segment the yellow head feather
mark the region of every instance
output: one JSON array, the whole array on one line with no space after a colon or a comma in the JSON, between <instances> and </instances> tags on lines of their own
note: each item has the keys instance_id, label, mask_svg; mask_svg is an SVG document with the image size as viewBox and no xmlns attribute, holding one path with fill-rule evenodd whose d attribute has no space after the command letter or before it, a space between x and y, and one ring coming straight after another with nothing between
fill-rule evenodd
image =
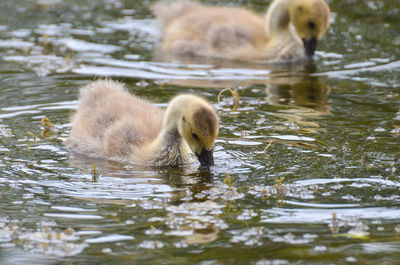
<instances>
[{"instance_id":1,"label":"yellow head feather","mask_svg":"<svg viewBox=\"0 0 400 265\"><path fill-rule=\"evenodd\" d=\"M308 41L315 37L318 40L322 38L329 26L330 22L330 10L328 4L323 0L294 0L293 4L290 6L289 11L290 19L296 30L299 36L304 40Z\"/></svg>"}]
</instances>

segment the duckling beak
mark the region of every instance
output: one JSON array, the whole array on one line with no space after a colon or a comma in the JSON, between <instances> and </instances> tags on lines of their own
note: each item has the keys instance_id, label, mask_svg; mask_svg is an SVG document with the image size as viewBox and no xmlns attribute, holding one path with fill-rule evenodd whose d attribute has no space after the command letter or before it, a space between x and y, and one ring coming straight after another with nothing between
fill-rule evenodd
<instances>
[{"instance_id":1,"label":"duckling beak","mask_svg":"<svg viewBox=\"0 0 400 265\"><path fill-rule=\"evenodd\" d=\"M318 41L316 37L312 37L312 38L308 40L304 39L303 38L303 42L307 56L312 57L317 47Z\"/></svg>"},{"instance_id":2,"label":"duckling beak","mask_svg":"<svg viewBox=\"0 0 400 265\"><path fill-rule=\"evenodd\" d=\"M200 154L195 153L201 165L201 167L205 168L209 168L210 166L214 165L213 152L213 150L207 150L204 148L203 148Z\"/></svg>"}]
</instances>

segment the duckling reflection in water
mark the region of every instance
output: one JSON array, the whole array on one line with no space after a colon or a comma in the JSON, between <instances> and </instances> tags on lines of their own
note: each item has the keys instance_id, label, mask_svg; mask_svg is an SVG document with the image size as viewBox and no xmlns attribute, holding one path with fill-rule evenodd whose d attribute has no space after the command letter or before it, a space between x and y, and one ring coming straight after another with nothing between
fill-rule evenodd
<instances>
[{"instance_id":1,"label":"duckling reflection in water","mask_svg":"<svg viewBox=\"0 0 400 265\"><path fill-rule=\"evenodd\" d=\"M80 101L77 112L72 119L72 131L66 143L69 148L76 152L92 157L106 158L117 160L128 161L132 163L156 166L177 166L193 162L192 152L196 155L202 167L208 167L214 164L212 151L214 143L219 131L218 117L213 107L203 98L189 94L179 95L173 98L166 110L161 109L146 101L129 94L125 89L123 84L109 80L100 80L91 83L80 90Z\"/></svg>"},{"instance_id":2,"label":"duckling reflection in water","mask_svg":"<svg viewBox=\"0 0 400 265\"><path fill-rule=\"evenodd\" d=\"M287 130L298 130L304 133L316 133L326 131L318 122L318 117L330 115L331 111L331 103L328 96L331 90L329 86L325 82L323 78L306 76L305 77L297 76L289 76L291 77L280 78L271 78L266 85L266 102L271 105L288 105L288 107L275 112L273 115L280 118L284 121L282 125L275 126L274 129L286 131Z\"/></svg>"},{"instance_id":3,"label":"duckling reflection in water","mask_svg":"<svg viewBox=\"0 0 400 265\"><path fill-rule=\"evenodd\" d=\"M292 105L307 108L313 111L315 115L326 115L330 114L330 102L328 97L331 91L330 87L325 82L322 78L316 77L308 77L291 76L287 77L272 78L267 82L265 91L266 93L266 100L269 104L276 105Z\"/></svg>"},{"instance_id":4,"label":"duckling reflection in water","mask_svg":"<svg viewBox=\"0 0 400 265\"><path fill-rule=\"evenodd\" d=\"M246 9L234 7L213 7L205 6L200 3L186 0L180 0L171 4L169 1L161 1L153 6L153 11L156 17L160 20L162 25L163 51L178 54L187 54L228 59L234 60L264 62L277 62L303 60L314 55L318 42L328 29L330 22L330 10L325 0L273 0L264 18Z\"/></svg>"}]
</instances>

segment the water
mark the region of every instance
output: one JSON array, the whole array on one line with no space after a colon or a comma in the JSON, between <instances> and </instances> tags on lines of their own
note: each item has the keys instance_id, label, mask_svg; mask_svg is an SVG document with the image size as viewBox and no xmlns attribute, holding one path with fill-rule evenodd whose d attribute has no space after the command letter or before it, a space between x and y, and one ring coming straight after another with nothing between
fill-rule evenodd
<instances>
[{"instance_id":1,"label":"water","mask_svg":"<svg viewBox=\"0 0 400 265\"><path fill-rule=\"evenodd\" d=\"M269 66L189 58L168 58L157 52L158 34L156 24L148 9L152 1L5 0L0 5L0 264L156 264L289 264L398 263L400 246L400 183L400 131L400 5L395 1L329 0L332 11L332 26L323 40L312 64ZM76 108L79 87L99 77L108 76L125 82L130 91L163 106L174 95L185 92L198 93L212 101L221 118L221 131L215 149L215 167L209 172L200 171L197 164L177 169L154 169L71 156L63 143L71 130L70 117ZM246 6L261 12L270 1L206 1L211 4ZM238 102L227 88L238 92ZM53 126L41 121L47 117Z\"/></svg>"}]
</instances>

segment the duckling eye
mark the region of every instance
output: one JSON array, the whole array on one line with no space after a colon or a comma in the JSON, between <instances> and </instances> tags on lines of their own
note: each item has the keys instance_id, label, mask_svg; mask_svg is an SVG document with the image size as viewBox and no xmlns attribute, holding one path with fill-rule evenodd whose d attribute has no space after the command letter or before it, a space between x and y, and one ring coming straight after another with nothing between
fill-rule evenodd
<instances>
[{"instance_id":1,"label":"duckling eye","mask_svg":"<svg viewBox=\"0 0 400 265\"><path fill-rule=\"evenodd\" d=\"M311 29L315 29L316 25L315 24L313 21L308 21L308 27Z\"/></svg>"},{"instance_id":2,"label":"duckling eye","mask_svg":"<svg viewBox=\"0 0 400 265\"><path fill-rule=\"evenodd\" d=\"M192 137L196 140L199 141L199 137L196 135L198 134L192 133Z\"/></svg>"},{"instance_id":3,"label":"duckling eye","mask_svg":"<svg viewBox=\"0 0 400 265\"><path fill-rule=\"evenodd\" d=\"M298 6L298 11L302 12L303 11L303 7L302 6Z\"/></svg>"}]
</instances>

